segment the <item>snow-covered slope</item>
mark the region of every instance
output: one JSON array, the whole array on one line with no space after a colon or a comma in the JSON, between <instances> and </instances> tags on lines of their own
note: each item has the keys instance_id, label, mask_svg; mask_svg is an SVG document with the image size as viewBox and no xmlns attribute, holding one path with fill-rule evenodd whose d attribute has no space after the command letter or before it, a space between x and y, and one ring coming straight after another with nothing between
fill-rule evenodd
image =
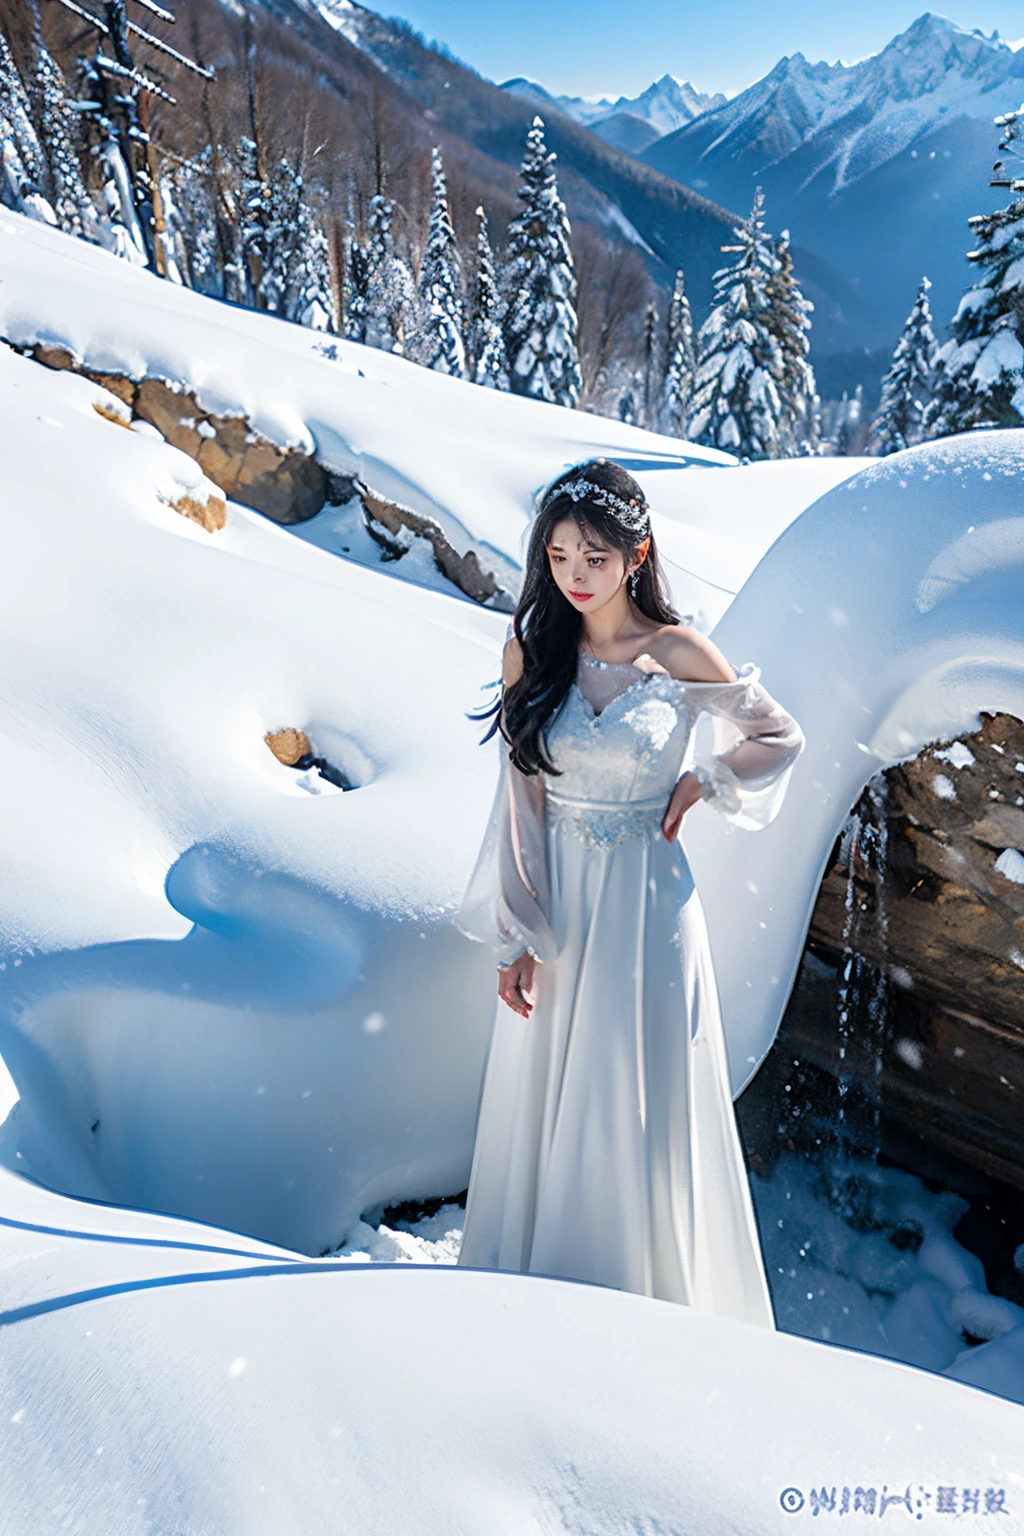
<instances>
[{"instance_id":1,"label":"snow-covered slope","mask_svg":"<svg viewBox=\"0 0 1024 1536\"><path fill-rule=\"evenodd\" d=\"M262 1275L213 1274L189 1284L125 1285L104 1299L61 1297L6 1327L0 1398L5 1530L16 1536L217 1532L219 1536L299 1536L322 1531L357 1531L368 1536L503 1536L530 1531L596 1536L657 1532L659 1536L776 1536L800 1524L838 1524L843 1507L855 1522L931 1523L940 1487L953 1485L952 1515L964 1529L1018 1530L1024 1501L1024 1409L910 1368L606 1289L523 1276L459 1271L267 1265ZM978 1518L959 1502L963 1487L978 1487Z\"/></svg>"},{"instance_id":2,"label":"snow-covered slope","mask_svg":"<svg viewBox=\"0 0 1024 1536\"><path fill-rule=\"evenodd\" d=\"M65 1191L188 1214L313 1253L339 1242L353 1217L368 1204L464 1188L493 991L492 957L450 927L488 810L496 759L466 715L495 674L507 619L460 598L395 580L346 556L331 513L292 532L231 504L224 529L211 535L168 506L201 476L183 453L97 415L102 390L0 349L0 429L5 466L0 791L7 805L0 898L0 1049L23 1095L10 1136L32 1174ZM0 220L0 336L69 346L92 367L185 382L205 406L246 413L268 438L302 447L444 522L452 537L489 551L513 573L536 493L563 465L598 452L626 462L649 490L680 605L716 620L761 554L810 497L857 466L825 460L806 482L798 465L730 468L728 459L594 417L505 397L342 342L326 357L321 336L182 291L53 231L8 214ZM348 794L280 765L262 738L294 727L359 787Z\"/></svg>"},{"instance_id":3,"label":"snow-covered slope","mask_svg":"<svg viewBox=\"0 0 1024 1536\"><path fill-rule=\"evenodd\" d=\"M984 210L993 199L987 180L997 141L991 120L1024 100L1024 55L997 37L963 30L942 17L927 12L877 54L851 66L811 63L800 53L784 59L765 77L718 109L653 144L644 154L649 163L745 215L758 182L765 188L769 222L776 229L789 225L795 241L810 248L877 295L892 335L909 306L923 270L934 280L936 314L944 320L966 278L967 215ZM847 338L847 342L891 340L884 335Z\"/></svg>"}]
</instances>

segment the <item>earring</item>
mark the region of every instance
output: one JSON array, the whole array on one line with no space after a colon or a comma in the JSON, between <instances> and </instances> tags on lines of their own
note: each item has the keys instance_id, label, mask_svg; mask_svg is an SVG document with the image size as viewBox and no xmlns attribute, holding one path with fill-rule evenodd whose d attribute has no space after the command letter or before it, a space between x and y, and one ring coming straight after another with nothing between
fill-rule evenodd
<instances>
[{"instance_id":1,"label":"earring","mask_svg":"<svg viewBox=\"0 0 1024 1536\"><path fill-rule=\"evenodd\" d=\"M635 600L637 595L639 576L639 567L633 573L629 581L631 596Z\"/></svg>"}]
</instances>

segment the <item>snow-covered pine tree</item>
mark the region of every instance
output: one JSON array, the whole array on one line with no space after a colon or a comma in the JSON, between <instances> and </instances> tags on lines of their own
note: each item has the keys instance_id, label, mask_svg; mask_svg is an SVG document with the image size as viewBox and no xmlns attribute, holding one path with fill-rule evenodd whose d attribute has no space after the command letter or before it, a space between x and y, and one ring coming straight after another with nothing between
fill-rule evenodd
<instances>
[{"instance_id":1,"label":"snow-covered pine tree","mask_svg":"<svg viewBox=\"0 0 1024 1536\"><path fill-rule=\"evenodd\" d=\"M0 32L0 163L0 199L11 208L47 223L57 224L56 215L41 191L46 175L46 162L31 118L29 101L24 85L5 37Z\"/></svg>"},{"instance_id":2,"label":"snow-covered pine tree","mask_svg":"<svg viewBox=\"0 0 1024 1536\"><path fill-rule=\"evenodd\" d=\"M261 299L265 304L265 296L262 291L263 279L269 258L269 232L273 217L273 189L261 166L258 145L249 136L240 137L237 154L238 180L237 214L239 241L242 256L244 303L251 307L261 307Z\"/></svg>"},{"instance_id":3,"label":"snow-covered pine tree","mask_svg":"<svg viewBox=\"0 0 1024 1536\"><path fill-rule=\"evenodd\" d=\"M207 145L200 154L189 160L175 160L166 172L165 215L174 235L176 259L187 285L210 296L226 297L226 276L221 267L222 252L214 203L212 167L212 146Z\"/></svg>"},{"instance_id":4,"label":"snow-covered pine tree","mask_svg":"<svg viewBox=\"0 0 1024 1536\"><path fill-rule=\"evenodd\" d=\"M813 454L818 451L820 442L819 403L813 369L809 360L809 335L814 305L804 297L796 279L789 241L789 233L786 229L774 245L778 266L768 279L770 307L766 323L779 345L782 363L782 375L779 385L781 409L779 428L780 453L790 456Z\"/></svg>"},{"instance_id":5,"label":"snow-covered pine tree","mask_svg":"<svg viewBox=\"0 0 1024 1536\"><path fill-rule=\"evenodd\" d=\"M763 193L757 187L750 218L735 228L736 244L722 247L723 251L738 253L735 265L718 270L714 279L714 304L697 337L698 359L687 434L691 439L750 459L777 457L780 452L781 381L783 374L781 347L768 325L772 306L768 283L779 267L771 237L764 229Z\"/></svg>"},{"instance_id":6,"label":"snow-covered pine tree","mask_svg":"<svg viewBox=\"0 0 1024 1536\"><path fill-rule=\"evenodd\" d=\"M936 352L936 346L927 294L931 284L927 277L923 277L916 299L894 351L891 365L882 382L880 405L870 431L871 449L877 455L884 456L911 446L922 439L924 415L930 399Z\"/></svg>"},{"instance_id":7,"label":"snow-covered pine tree","mask_svg":"<svg viewBox=\"0 0 1024 1536\"><path fill-rule=\"evenodd\" d=\"M660 405L659 428L668 435L683 437L693 388L695 365L692 315L684 284L684 272L680 269L676 273L673 293L669 309L666 354L667 361Z\"/></svg>"},{"instance_id":8,"label":"snow-covered pine tree","mask_svg":"<svg viewBox=\"0 0 1024 1536\"><path fill-rule=\"evenodd\" d=\"M366 247L358 241L353 232L346 242L345 276L343 286L343 306L344 312L343 333L346 339L361 344L366 342L369 269L369 256Z\"/></svg>"},{"instance_id":9,"label":"snow-covered pine tree","mask_svg":"<svg viewBox=\"0 0 1024 1536\"><path fill-rule=\"evenodd\" d=\"M404 356L407 336L412 328L415 292L409 266L397 255L393 233L394 201L382 193L371 198L369 206L367 248L368 262L365 343Z\"/></svg>"},{"instance_id":10,"label":"snow-covered pine tree","mask_svg":"<svg viewBox=\"0 0 1024 1536\"><path fill-rule=\"evenodd\" d=\"M92 226L95 217L84 183L76 145L79 137L79 117L70 107L64 77L45 45L37 26L34 42L35 61L34 104L40 142L46 162L45 189L59 225L64 231L80 237L87 233L86 225Z\"/></svg>"},{"instance_id":11,"label":"snow-covered pine tree","mask_svg":"<svg viewBox=\"0 0 1024 1536\"><path fill-rule=\"evenodd\" d=\"M476 384L504 391L509 391L509 384L504 337L502 332L500 302L485 210L479 206L476 210L478 225L475 267L471 292L471 315L468 331L470 376Z\"/></svg>"},{"instance_id":12,"label":"snow-covered pine tree","mask_svg":"<svg viewBox=\"0 0 1024 1536\"><path fill-rule=\"evenodd\" d=\"M569 238L570 227L564 206L558 196L554 156L545 147L543 120L537 115L528 134L518 196L523 210L509 225L507 256L502 275L502 288L506 306L503 326L512 392L572 407L578 403L581 386L575 303L576 282Z\"/></svg>"},{"instance_id":13,"label":"snow-covered pine tree","mask_svg":"<svg viewBox=\"0 0 1024 1536\"><path fill-rule=\"evenodd\" d=\"M264 307L271 313L287 314L289 292L292 282L293 269L301 251L300 217L303 198L303 178L285 156L277 164L273 178L265 188L253 189L253 207L258 206L263 225L262 244L262 269L257 292Z\"/></svg>"},{"instance_id":14,"label":"snow-covered pine tree","mask_svg":"<svg viewBox=\"0 0 1024 1536\"><path fill-rule=\"evenodd\" d=\"M337 328L328 239L319 217L308 199L304 197L300 202L296 259L293 265L287 307L288 318L313 330L334 333Z\"/></svg>"},{"instance_id":15,"label":"snow-covered pine tree","mask_svg":"<svg viewBox=\"0 0 1024 1536\"><path fill-rule=\"evenodd\" d=\"M427 240L421 257L418 286L418 318L415 357L423 366L461 378L466 377L466 356L463 335L465 320L462 264L448 206L447 191L441 151L435 146L431 160L432 202Z\"/></svg>"},{"instance_id":16,"label":"snow-covered pine tree","mask_svg":"<svg viewBox=\"0 0 1024 1536\"><path fill-rule=\"evenodd\" d=\"M924 435L937 437L979 428L1019 426L1024 418L1024 178L1005 178L992 183L1009 188L1015 195L1007 206L991 214L971 217L968 221L976 243L968 258L980 275L963 296L952 322L952 338L936 353L934 397L925 412ZM1024 131L1023 109L995 120L1005 131L999 148L1012 150Z\"/></svg>"},{"instance_id":17,"label":"snow-covered pine tree","mask_svg":"<svg viewBox=\"0 0 1024 1536\"><path fill-rule=\"evenodd\" d=\"M664 377L664 365L659 334L657 306L653 300L648 304L645 314L643 340L643 360L640 381L640 394L642 401L642 424L649 429L656 428Z\"/></svg>"},{"instance_id":18,"label":"snow-covered pine tree","mask_svg":"<svg viewBox=\"0 0 1024 1536\"><path fill-rule=\"evenodd\" d=\"M830 441L833 456L849 456L857 452L863 428L863 385L857 385L852 399L845 390L836 409Z\"/></svg>"}]
</instances>

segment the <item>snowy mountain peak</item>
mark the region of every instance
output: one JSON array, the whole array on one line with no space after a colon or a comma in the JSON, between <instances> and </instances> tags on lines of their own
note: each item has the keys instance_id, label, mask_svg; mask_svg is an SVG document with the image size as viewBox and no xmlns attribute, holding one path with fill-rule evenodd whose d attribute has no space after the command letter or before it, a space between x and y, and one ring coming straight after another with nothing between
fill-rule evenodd
<instances>
[{"instance_id":1,"label":"snowy mountain peak","mask_svg":"<svg viewBox=\"0 0 1024 1536\"><path fill-rule=\"evenodd\" d=\"M707 94L699 91L688 81L682 81L667 73L634 98L621 95L617 98L555 96L539 83L522 77L505 81L501 88L526 99L556 107L571 118L623 147L632 149L641 148L693 121L705 113L725 104L726 98L721 93Z\"/></svg>"}]
</instances>

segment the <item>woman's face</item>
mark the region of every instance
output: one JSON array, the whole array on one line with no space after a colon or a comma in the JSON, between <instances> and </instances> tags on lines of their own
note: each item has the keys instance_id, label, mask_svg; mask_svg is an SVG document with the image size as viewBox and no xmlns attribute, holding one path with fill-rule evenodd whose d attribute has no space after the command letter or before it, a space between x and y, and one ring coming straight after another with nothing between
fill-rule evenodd
<instances>
[{"instance_id":1,"label":"woman's face","mask_svg":"<svg viewBox=\"0 0 1024 1536\"><path fill-rule=\"evenodd\" d=\"M546 549L553 578L559 589L578 612L593 612L609 601L622 586L627 574L625 559L621 551L602 542L593 530L579 527L573 519L569 518L556 524L551 533Z\"/></svg>"}]
</instances>

